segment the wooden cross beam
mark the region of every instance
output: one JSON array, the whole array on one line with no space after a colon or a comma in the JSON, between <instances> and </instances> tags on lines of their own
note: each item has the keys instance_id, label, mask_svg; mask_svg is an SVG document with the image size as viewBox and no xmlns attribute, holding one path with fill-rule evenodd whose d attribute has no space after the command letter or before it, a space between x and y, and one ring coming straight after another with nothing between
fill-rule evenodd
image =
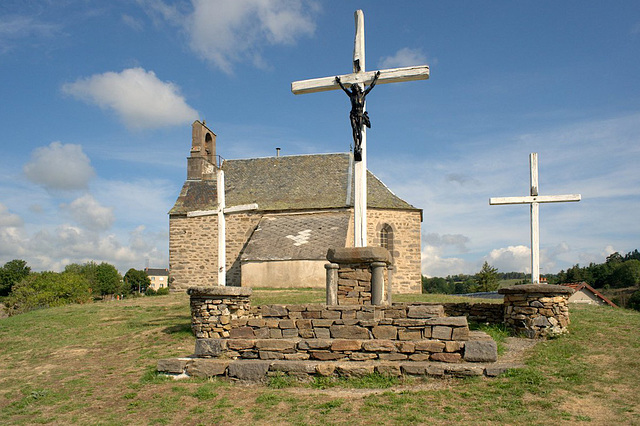
<instances>
[{"instance_id":1,"label":"wooden cross beam","mask_svg":"<svg viewBox=\"0 0 640 426\"><path fill-rule=\"evenodd\" d=\"M530 153L530 196L518 197L500 197L490 198L489 205L496 205L519 204L530 204L531 232L531 265L532 283L539 283L539 203L545 203L568 202L576 202L581 200L581 194L540 196L538 182L538 162L537 153Z\"/></svg>"},{"instance_id":2,"label":"wooden cross beam","mask_svg":"<svg viewBox=\"0 0 640 426\"><path fill-rule=\"evenodd\" d=\"M367 186L366 175L367 171L366 154L366 128L363 124L361 133L362 137L361 147L362 151L362 161L357 161L354 166L355 172L354 234L354 247L367 247ZM358 9L355 13L355 21L356 31L354 45L353 64L353 72L349 74L339 75L340 79L345 86L356 84L360 85L362 89L373 81L376 71L365 71L364 25L364 13ZM429 79L429 69L427 65L409 67L381 70L376 84L381 84ZM335 76L292 82L291 91L295 94L313 93L341 89L335 79Z\"/></svg>"}]
</instances>

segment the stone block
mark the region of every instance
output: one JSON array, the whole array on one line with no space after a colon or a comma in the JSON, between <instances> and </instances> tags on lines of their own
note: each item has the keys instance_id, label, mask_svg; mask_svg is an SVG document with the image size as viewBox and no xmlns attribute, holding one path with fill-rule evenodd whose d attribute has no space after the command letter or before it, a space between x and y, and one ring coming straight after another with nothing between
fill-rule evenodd
<instances>
[{"instance_id":1,"label":"stone block","mask_svg":"<svg viewBox=\"0 0 640 426\"><path fill-rule=\"evenodd\" d=\"M314 319L310 321L312 321L312 325L314 328L319 327L329 327L334 324L334 320L332 319Z\"/></svg>"},{"instance_id":2,"label":"stone block","mask_svg":"<svg viewBox=\"0 0 640 426\"><path fill-rule=\"evenodd\" d=\"M284 305L264 305L260 307L261 309L261 313L263 317L287 317L288 311Z\"/></svg>"},{"instance_id":3,"label":"stone block","mask_svg":"<svg viewBox=\"0 0 640 426\"><path fill-rule=\"evenodd\" d=\"M481 367L476 366L456 365L451 365L444 367L445 373L456 377L463 377L482 376L485 370Z\"/></svg>"},{"instance_id":4,"label":"stone block","mask_svg":"<svg viewBox=\"0 0 640 426\"><path fill-rule=\"evenodd\" d=\"M379 355L375 353L370 353L354 352L349 355L349 359L353 361L365 361L372 360L378 358Z\"/></svg>"},{"instance_id":5,"label":"stone block","mask_svg":"<svg viewBox=\"0 0 640 426\"><path fill-rule=\"evenodd\" d=\"M298 332L300 337L306 339L314 338L315 336L313 329L299 329Z\"/></svg>"},{"instance_id":6,"label":"stone block","mask_svg":"<svg viewBox=\"0 0 640 426\"><path fill-rule=\"evenodd\" d=\"M260 328L254 329L254 333L256 338L261 339L269 338L270 336L270 329L266 327L262 327Z\"/></svg>"},{"instance_id":7,"label":"stone block","mask_svg":"<svg viewBox=\"0 0 640 426\"><path fill-rule=\"evenodd\" d=\"M348 339L337 339L332 342L331 347L331 351L359 351L362 346L362 342L358 340Z\"/></svg>"},{"instance_id":8,"label":"stone block","mask_svg":"<svg viewBox=\"0 0 640 426\"><path fill-rule=\"evenodd\" d=\"M399 318L401 319L394 319L393 321L393 325L400 327L423 327L427 325L428 320L424 319L411 319L407 318L405 319Z\"/></svg>"},{"instance_id":9,"label":"stone block","mask_svg":"<svg viewBox=\"0 0 640 426\"><path fill-rule=\"evenodd\" d=\"M407 316L409 318L420 318L424 319L427 318L440 317L444 317L444 310L442 305L411 305L408 307Z\"/></svg>"},{"instance_id":10,"label":"stone block","mask_svg":"<svg viewBox=\"0 0 640 426\"><path fill-rule=\"evenodd\" d=\"M308 319L298 319L296 322L296 327L299 329L311 329L312 327L312 320Z\"/></svg>"},{"instance_id":11,"label":"stone block","mask_svg":"<svg viewBox=\"0 0 640 426\"><path fill-rule=\"evenodd\" d=\"M187 363L191 359L185 358L171 358L169 359L162 359L157 362L157 371L159 372L171 374L180 374L184 373Z\"/></svg>"},{"instance_id":12,"label":"stone block","mask_svg":"<svg viewBox=\"0 0 640 426\"><path fill-rule=\"evenodd\" d=\"M374 372L374 365L368 364L343 363L336 365L336 373L343 377L361 377L365 376Z\"/></svg>"},{"instance_id":13,"label":"stone block","mask_svg":"<svg viewBox=\"0 0 640 426\"><path fill-rule=\"evenodd\" d=\"M451 339L454 340L468 340L469 336L469 331L468 327L457 327L452 329L452 335Z\"/></svg>"},{"instance_id":14,"label":"stone block","mask_svg":"<svg viewBox=\"0 0 640 426\"><path fill-rule=\"evenodd\" d=\"M497 361L497 345L495 341L491 340L473 340L465 343L464 348L464 360L468 362L493 362Z\"/></svg>"},{"instance_id":15,"label":"stone block","mask_svg":"<svg viewBox=\"0 0 640 426\"><path fill-rule=\"evenodd\" d=\"M294 362L276 361L270 366L270 371L277 371L284 372L290 374L315 374L316 370L316 362Z\"/></svg>"},{"instance_id":16,"label":"stone block","mask_svg":"<svg viewBox=\"0 0 640 426\"><path fill-rule=\"evenodd\" d=\"M331 338L337 339L370 339L369 331L365 328L353 325L334 325L330 327Z\"/></svg>"},{"instance_id":17,"label":"stone block","mask_svg":"<svg viewBox=\"0 0 640 426\"><path fill-rule=\"evenodd\" d=\"M263 360L277 360L284 359L284 354L280 352L261 350L259 352L259 358Z\"/></svg>"},{"instance_id":18,"label":"stone block","mask_svg":"<svg viewBox=\"0 0 640 426\"><path fill-rule=\"evenodd\" d=\"M255 334L253 328L249 327L241 327L239 328L232 328L229 333L229 337L232 338L247 339L251 339L255 337Z\"/></svg>"},{"instance_id":19,"label":"stone block","mask_svg":"<svg viewBox=\"0 0 640 426\"><path fill-rule=\"evenodd\" d=\"M216 357L220 355L226 348L225 342L218 339L197 339L195 345L195 355L200 357L205 356L212 356Z\"/></svg>"},{"instance_id":20,"label":"stone block","mask_svg":"<svg viewBox=\"0 0 640 426\"><path fill-rule=\"evenodd\" d=\"M390 340L379 340L375 339L377 340L373 340L363 341L362 346L363 350L370 352L396 352L397 350L396 346L394 342Z\"/></svg>"},{"instance_id":21,"label":"stone block","mask_svg":"<svg viewBox=\"0 0 640 426\"><path fill-rule=\"evenodd\" d=\"M461 351L464 347L464 342L456 341L446 341L445 344L445 352L457 352Z\"/></svg>"},{"instance_id":22,"label":"stone block","mask_svg":"<svg viewBox=\"0 0 640 426\"><path fill-rule=\"evenodd\" d=\"M322 311L321 312L321 318L326 319L340 319L342 314L338 311L330 310L324 310Z\"/></svg>"},{"instance_id":23,"label":"stone block","mask_svg":"<svg viewBox=\"0 0 640 426\"><path fill-rule=\"evenodd\" d=\"M332 363L318 363L316 366L316 372L318 375L327 377L333 375L335 370L335 365Z\"/></svg>"},{"instance_id":24,"label":"stone block","mask_svg":"<svg viewBox=\"0 0 640 426\"><path fill-rule=\"evenodd\" d=\"M384 312L384 317L390 319L397 319L406 318L407 316L406 310L403 308L399 308L395 309L386 309Z\"/></svg>"},{"instance_id":25,"label":"stone block","mask_svg":"<svg viewBox=\"0 0 640 426\"><path fill-rule=\"evenodd\" d=\"M227 370L228 376L237 378L241 380L259 381L263 381L272 362L266 361L243 361L241 362L233 362L229 364Z\"/></svg>"},{"instance_id":26,"label":"stone block","mask_svg":"<svg viewBox=\"0 0 640 426\"><path fill-rule=\"evenodd\" d=\"M293 352L296 346L296 342L290 340L278 339L260 339L256 340L255 347L260 350L270 351L287 352Z\"/></svg>"},{"instance_id":27,"label":"stone block","mask_svg":"<svg viewBox=\"0 0 640 426\"><path fill-rule=\"evenodd\" d=\"M401 340L420 340L422 337L422 332L421 330L403 329L399 329L398 332L398 339Z\"/></svg>"},{"instance_id":28,"label":"stone block","mask_svg":"<svg viewBox=\"0 0 640 426\"><path fill-rule=\"evenodd\" d=\"M204 378L216 376L224 375L230 362L231 361L225 360L203 359L192 359L187 365L187 374L192 377Z\"/></svg>"},{"instance_id":29,"label":"stone block","mask_svg":"<svg viewBox=\"0 0 640 426\"><path fill-rule=\"evenodd\" d=\"M227 347L232 350L241 350L252 349L255 345L255 340L243 339L229 339L227 340L226 341Z\"/></svg>"},{"instance_id":30,"label":"stone block","mask_svg":"<svg viewBox=\"0 0 640 426\"><path fill-rule=\"evenodd\" d=\"M435 353L431 354L430 359L433 361L443 362L450 363L455 363L459 362L463 359L462 358L461 354L457 353L450 353L443 352L439 353Z\"/></svg>"},{"instance_id":31,"label":"stone block","mask_svg":"<svg viewBox=\"0 0 640 426\"><path fill-rule=\"evenodd\" d=\"M289 339L298 337L298 329L294 328L292 329L283 329L282 332L282 337L286 339Z\"/></svg>"},{"instance_id":32,"label":"stone block","mask_svg":"<svg viewBox=\"0 0 640 426\"><path fill-rule=\"evenodd\" d=\"M332 342L330 339L310 339L308 340L303 340L298 343L298 347L300 350L319 349L330 349Z\"/></svg>"},{"instance_id":33,"label":"stone block","mask_svg":"<svg viewBox=\"0 0 640 426\"><path fill-rule=\"evenodd\" d=\"M439 326L462 327L468 327L468 322L465 316L460 316L456 317L446 317L429 319L426 323L433 326Z\"/></svg>"},{"instance_id":34,"label":"stone block","mask_svg":"<svg viewBox=\"0 0 640 426\"><path fill-rule=\"evenodd\" d=\"M285 353L283 354L285 360L307 360L311 357L308 353L304 353L299 352L295 353L290 353L292 354Z\"/></svg>"},{"instance_id":35,"label":"stone block","mask_svg":"<svg viewBox=\"0 0 640 426\"><path fill-rule=\"evenodd\" d=\"M293 320L287 319L283 319L285 320L280 320L279 323L278 327L281 329L292 329L296 328L295 321Z\"/></svg>"},{"instance_id":36,"label":"stone block","mask_svg":"<svg viewBox=\"0 0 640 426\"><path fill-rule=\"evenodd\" d=\"M399 341L395 343L398 351L404 353L411 353L415 352L416 347L414 342L406 341Z\"/></svg>"},{"instance_id":37,"label":"stone block","mask_svg":"<svg viewBox=\"0 0 640 426\"><path fill-rule=\"evenodd\" d=\"M423 340L415 342L415 350L420 351L432 353L443 352L445 347L445 343L440 341L432 340Z\"/></svg>"},{"instance_id":38,"label":"stone block","mask_svg":"<svg viewBox=\"0 0 640 426\"><path fill-rule=\"evenodd\" d=\"M372 328L372 332L373 336L377 339L388 339L395 340L397 337L397 328L388 324L387 326L377 326Z\"/></svg>"},{"instance_id":39,"label":"stone block","mask_svg":"<svg viewBox=\"0 0 640 426\"><path fill-rule=\"evenodd\" d=\"M409 359L407 354L404 354L395 352L391 352L389 353L379 353L377 357L381 360L392 361L397 361Z\"/></svg>"},{"instance_id":40,"label":"stone block","mask_svg":"<svg viewBox=\"0 0 640 426\"><path fill-rule=\"evenodd\" d=\"M398 377L402 374L400 366L396 364L386 364L384 365L379 365L375 366L375 371L379 374L383 376L392 377Z\"/></svg>"},{"instance_id":41,"label":"stone block","mask_svg":"<svg viewBox=\"0 0 640 426\"><path fill-rule=\"evenodd\" d=\"M342 353L336 353L328 351L311 351L309 356L313 359L316 359L322 361L337 360L342 359L346 357L346 355Z\"/></svg>"},{"instance_id":42,"label":"stone block","mask_svg":"<svg viewBox=\"0 0 640 426\"><path fill-rule=\"evenodd\" d=\"M427 361L430 359L430 355L427 353L415 353L408 356L411 361L418 361L420 362Z\"/></svg>"},{"instance_id":43,"label":"stone block","mask_svg":"<svg viewBox=\"0 0 640 426\"><path fill-rule=\"evenodd\" d=\"M405 363L401 363L400 366L402 373L408 375L425 375L427 369L428 363L422 362L407 362Z\"/></svg>"},{"instance_id":44,"label":"stone block","mask_svg":"<svg viewBox=\"0 0 640 426\"><path fill-rule=\"evenodd\" d=\"M269 328L269 337L273 339L277 339L282 338L282 330L278 328Z\"/></svg>"},{"instance_id":45,"label":"stone block","mask_svg":"<svg viewBox=\"0 0 640 426\"><path fill-rule=\"evenodd\" d=\"M315 338L320 339L329 339L331 336L329 328L315 328L314 331Z\"/></svg>"},{"instance_id":46,"label":"stone block","mask_svg":"<svg viewBox=\"0 0 640 426\"><path fill-rule=\"evenodd\" d=\"M434 339L447 340L451 340L452 332L452 328L447 326L435 326L433 327L432 328L432 338Z\"/></svg>"}]
</instances>

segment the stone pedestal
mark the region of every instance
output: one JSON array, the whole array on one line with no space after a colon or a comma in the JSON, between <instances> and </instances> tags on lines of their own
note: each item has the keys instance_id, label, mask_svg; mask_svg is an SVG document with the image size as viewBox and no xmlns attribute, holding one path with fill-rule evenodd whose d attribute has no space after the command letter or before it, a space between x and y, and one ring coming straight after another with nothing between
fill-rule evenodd
<instances>
[{"instance_id":1,"label":"stone pedestal","mask_svg":"<svg viewBox=\"0 0 640 426\"><path fill-rule=\"evenodd\" d=\"M197 287L189 288L187 292L190 296L190 303L192 322L192 329L197 339L220 338L229 337L229 333L232 327L230 322L248 314L251 308L250 296L252 292L251 288L241 287L221 287Z\"/></svg>"},{"instance_id":2,"label":"stone pedestal","mask_svg":"<svg viewBox=\"0 0 640 426\"><path fill-rule=\"evenodd\" d=\"M391 296L388 267L391 263L390 253L382 247L361 247L359 248L348 248L328 249L327 258L330 263L324 267L327 269L327 304L333 304L335 299L338 305L388 305Z\"/></svg>"},{"instance_id":3,"label":"stone pedestal","mask_svg":"<svg viewBox=\"0 0 640 426\"><path fill-rule=\"evenodd\" d=\"M499 293L504 295L504 323L510 327L530 338L551 337L568 332L569 318L569 309L567 303L568 297L574 292L571 288L557 285L537 284L527 284L514 286L498 290Z\"/></svg>"}]
</instances>

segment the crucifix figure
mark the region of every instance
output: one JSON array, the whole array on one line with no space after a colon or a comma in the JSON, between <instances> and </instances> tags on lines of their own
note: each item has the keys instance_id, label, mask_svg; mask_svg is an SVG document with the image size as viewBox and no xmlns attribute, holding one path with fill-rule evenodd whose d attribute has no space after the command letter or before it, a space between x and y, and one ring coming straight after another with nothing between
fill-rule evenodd
<instances>
[{"instance_id":1,"label":"crucifix figure","mask_svg":"<svg viewBox=\"0 0 640 426\"><path fill-rule=\"evenodd\" d=\"M365 98L375 85L380 75L380 70L375 75L375 76L369 87L363 91L358 83L353 85L349 91L342 83L339 76L334 77L340 87L350 98L352 108L350 112L350 120L352 129L354 144L354 161L362 161L362 151L361 147L362 141L362 130L365 125L369 129L371 126L370 120L367 111L365 111Z\"/></svg>"},{"instance_id":2,"label":"crucifix figure","mask_svg":"<svg viewBox=\"0 0 640 426\"><path fill-rule=\"evenodd\" d=\"M367 213L367 202L366 127L371 127L366 112L365 97L376 84L381 84L429 79L429 67L425 65L419 66L398 68L369 72L365 71L364 26L364 16L362 10L356 10L355 15L356 32L355 36L353 60L353 73L334 77L326 77L293 82L290 87L294 94L301 94L335 90L342 88L349 95L352 105L352 110L350 116L354 141L355 198L354 207L354 247L367 247L366 217ZM347 84L351 90L346 90ZM367 84L371 85L365 90Z\"/></svg>"},{"instance_id":3,"label":"crucifix figure","mask_svg":"<svg viewBox=\"0 0 640 426\"><path fill-rule=\"evenodd\" d=\"M531 271L533 284L539 284L539 203L568 202L576 202L581 200L581 194L539 196L538 179L538 162L537 153L530 153L530 196L520 197L502 197L490 198L489 204L494 205L517 204L530 204L531 232Z\"/></svg>"}]
</instances>

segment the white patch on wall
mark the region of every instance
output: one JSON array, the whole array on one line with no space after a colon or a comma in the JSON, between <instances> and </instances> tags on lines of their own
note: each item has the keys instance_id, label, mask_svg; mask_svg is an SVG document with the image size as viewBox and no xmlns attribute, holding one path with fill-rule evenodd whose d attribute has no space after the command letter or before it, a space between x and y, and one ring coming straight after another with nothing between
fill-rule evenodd
<instances>
[{"instance_id":1,"label":"white patch on wall","mask_svg":"<svg viewBox=\"0 0 640 426\"><path fill-rule=\"evenodd\" d=\"M311 229L306 229L308 230L299 231L297 235L287 235L286 238L288 238L294 241L294 246L298 246L309 243L309 238L311 234Z\"/></svg>"}]
</instances>

